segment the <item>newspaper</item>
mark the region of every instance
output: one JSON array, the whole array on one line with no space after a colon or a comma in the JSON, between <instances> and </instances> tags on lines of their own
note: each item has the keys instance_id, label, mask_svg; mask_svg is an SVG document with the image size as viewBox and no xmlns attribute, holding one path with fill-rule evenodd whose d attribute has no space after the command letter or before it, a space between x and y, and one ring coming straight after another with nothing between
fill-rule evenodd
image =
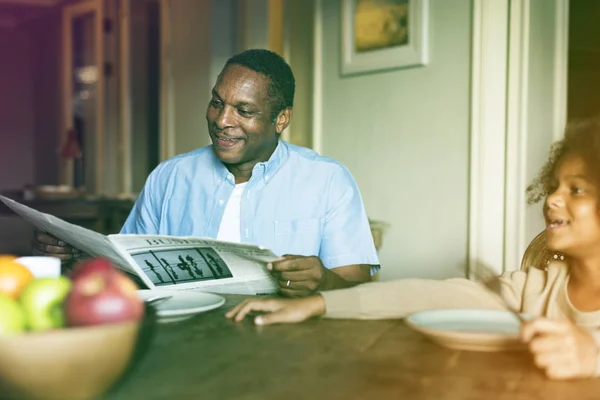
<instances>
[{"instance_id":1,"label":"newspaper","mask_svg":"<svg viewBox=\"0 0 600 400\"><path fill-rule=\"evenodd\" d=\"M137 276L150 289L157 288L175 290L199 290L216 293L233 294L266 294L275 292L279 289L277 282L266 268L266 264L279 259L272 251L255 245L225 242L208 238L149 235L120 234L107 236L67 222L51 215L40 212L1 195L0 200L29 223L93 257L104 257L109 259L119 268L126 272Z\"/></svg>"}]
</instances>

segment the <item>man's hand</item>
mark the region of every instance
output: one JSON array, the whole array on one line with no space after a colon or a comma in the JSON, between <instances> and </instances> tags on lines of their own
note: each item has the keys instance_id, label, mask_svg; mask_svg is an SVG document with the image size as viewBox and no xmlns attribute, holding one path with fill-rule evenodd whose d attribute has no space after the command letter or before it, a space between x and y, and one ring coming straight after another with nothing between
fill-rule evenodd
<instances>
[{"instance_id":1,"label":"man's hand","mask_svg":"<svg viewBox=\"0 0 600 400\"><path fill-rule=\"evenodd\" d=\"M545 371L546 375L552 379L566 379L591 377L595 371L599 353L599 349L590 331L585 328L576 325L569 321L554 321L542 318L537 318L532 321L525 323L521 330L521 339L528 344L529 348L533 355L537 366Z\"/></svg>"},{"instance_id":2,"label":"man's hand","mask_svg":"<svg viewBox=\"0 0 600 400\"><path fill-rule=\"evenodd\" d=\"M265 312L268 314L260 315L254 318L255 325L267 325L281 323L296 323L304 321L311 317L324 315L325 311L325 304L324 299L320 296L313 296L308 298L298 299L246 299L224 315L228 318L238 322L243 320L245 316L252 312Z\"/></svg>"},{"instance_id":3,"label":"man's hand","mask_svg":"<svg viewBox=\"0 0 600 400\"><path fill-rule=\"evenodd\" d=\"M290 297L304 297L313 294L318 291L346 288L370 281L370 270L371 266L366 264L341 266L330 270L326 268L318 257L311 256L285 255L277 261L268 264L267 269L271 271L278 280L281 294Z\"/></svg>"},{"instance_id":4,"label":"man's hand","mask_svg":"<svg viewBox=\"0 0 600 400\"><path fill-rule=\"evenodd\" d=\"M50 256L57 257L63 262L76 260L82 256L82 252L74 248L53 236L36 229L31 243L32 245L32 255Z\"/></svg>"},{"instance_id":5,"label":"man's hand","mask_svg":"<svg viewBox=\"0 0 600 400\"><path fill-rule=\"evenodd\" d=\"M307 256L285 255L279 260L268 264L266 268L273 272L279 282L280 290L280 294L290 297L304 297L315 293L321 286L325 278L329 272L323 265L320 259L314 256L306 257Z\"/></svg>"}]
</instances>

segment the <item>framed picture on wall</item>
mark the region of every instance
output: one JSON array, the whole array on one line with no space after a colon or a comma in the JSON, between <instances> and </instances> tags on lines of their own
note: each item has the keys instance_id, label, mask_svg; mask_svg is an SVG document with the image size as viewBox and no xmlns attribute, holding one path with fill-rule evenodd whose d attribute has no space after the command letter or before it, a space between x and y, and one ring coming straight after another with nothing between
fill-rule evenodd
<instances>
[{"instance_id":1,"label":"framed picture on wall","mask_svg":"<svg viewBox=\"0 0 600 400\"><path fill-rule=\"evenodd\" d=\"M392 69L427 65L428 59L428 6L429 0L342 0L342 60L341 69L342 75L359 74Z\"/></svg>"}]
</instances>

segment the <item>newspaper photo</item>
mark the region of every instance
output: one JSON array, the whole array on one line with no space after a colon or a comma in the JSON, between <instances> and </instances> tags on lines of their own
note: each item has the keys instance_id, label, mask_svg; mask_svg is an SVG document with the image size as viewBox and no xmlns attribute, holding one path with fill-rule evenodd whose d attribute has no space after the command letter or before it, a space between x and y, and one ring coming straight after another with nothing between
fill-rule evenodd
<instances>
[{"instance_id":1,"label":"newspaper photo","mask_svg":"<svg viewBox=\"0 0 600 400\"><path fill-rule=\"evenodd\" d=\"M279 259L272 251L255 245L219 241L209 238L165 236L159 235L104 235L67 222L51 215L40 212L6 197L0 196L2 202L29 223L93 257L104 257L109 259L120 269L136 276L149 288L158 288L174 290L200 290L208 292L228 294L264 294L273 293L278 290L277 282L266 268L266 264Z\"/></svg>"},{"instance_id":2,"label":"newspaper photo","mask_svg":"<svg viewBox=\"0 0 600 400\"><path fill-rule=\"evenodd\" d=\"M267 263L279 259L269 250L247 244L223 242L204 238L145 235L109 235L108 238L127 262L148 287L157 287L182 290L191 289L199 289L215 293L246 294L263 294L277 292L278 284L266 268Z\"/></svg>"}]
</instances>

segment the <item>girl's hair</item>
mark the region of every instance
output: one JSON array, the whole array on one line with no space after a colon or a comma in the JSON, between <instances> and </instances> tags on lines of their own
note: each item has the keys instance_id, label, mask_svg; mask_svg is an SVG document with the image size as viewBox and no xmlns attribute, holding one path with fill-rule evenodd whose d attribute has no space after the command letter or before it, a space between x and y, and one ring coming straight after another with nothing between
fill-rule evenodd
<instances>
[{"instance_id":1,"label":"girl's hair","mask_svg":"<svg viewBox=\"0 0 600 400\"><path fill-rule=\"evenodd\" d=\"M536 203L548 196L553 191L555 169L559 163L565 156L574 154L583 158L587 171L596 187L600 188L600 118L593 118L571 122L567 125L563 139L553 144L551 148L549 158L536 177L526 189L528 203Z\"/></svg>"}]
</instances>

